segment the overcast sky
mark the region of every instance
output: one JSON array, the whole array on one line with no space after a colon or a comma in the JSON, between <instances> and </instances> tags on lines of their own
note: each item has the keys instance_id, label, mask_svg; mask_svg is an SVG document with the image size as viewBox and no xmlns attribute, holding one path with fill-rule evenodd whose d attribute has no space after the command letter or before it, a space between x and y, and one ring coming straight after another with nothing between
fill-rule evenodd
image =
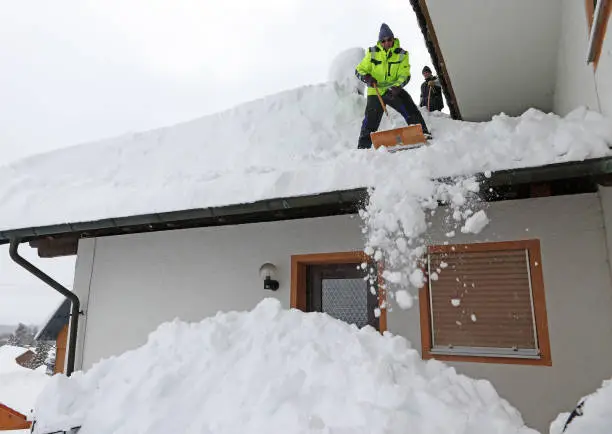
<instances>
[{"instance_id":1,"label":"overcast sky","mask_svg":"<svg viewBox=\"0 0 612 434\"><path fill-rule=\"evenodd\" d=\"M368 47L376 42L380 24L386 21L410 54L412 77L408 90L417 102L422 66L431 62L409 0L255 0L224 2L200 0L0 0L0 165L28 155L131 132L155 128L189 120L282 90L325 81L330 63L339 52L352 47ZM13 264L5 248L0 248L0 324L23 322L41 323L61 300L59 296ZM71 284L74 258L55 260L33 258L65 284Z\"/></svg>"}]
</instances>

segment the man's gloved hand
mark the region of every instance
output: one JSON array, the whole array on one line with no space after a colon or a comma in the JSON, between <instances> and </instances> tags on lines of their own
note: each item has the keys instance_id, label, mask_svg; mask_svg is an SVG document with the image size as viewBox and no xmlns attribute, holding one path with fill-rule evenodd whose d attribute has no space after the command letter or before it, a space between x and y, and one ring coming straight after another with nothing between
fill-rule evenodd
<instances>
[{"instance_id":1,"label":"man's gloved hand","mask_svg":"<svg viewBox=\"0 0 612 434\"><path fill-rule=\"evenodd\" d=\"M428 82L428 86L430 87L434 87L435 85L435 80L431 80L429 81Z\"/></svg>"},{"instance_id":2,"label":"man's gloved hand","mask_svg":"<svg viewBox=\"0 0 612 434\"><path fill-rule=\"evenodd\" d=\"M377 85L377 80L369 74L366 74L364 77L364 81L371 87L373 87L376 83Z\"/></svg>"},{"instance_id":3,"label":"man's gloved hand","mask_svg":"<svg viewBox=\"0 0 612 434\"><path fill-rule=\"evenodd\" d=\"M402 89L402 88L398 86L394 86L390 88L390 90L392 98L393 98L397 97L400 93Z\"/></svg>"}]
</instances>

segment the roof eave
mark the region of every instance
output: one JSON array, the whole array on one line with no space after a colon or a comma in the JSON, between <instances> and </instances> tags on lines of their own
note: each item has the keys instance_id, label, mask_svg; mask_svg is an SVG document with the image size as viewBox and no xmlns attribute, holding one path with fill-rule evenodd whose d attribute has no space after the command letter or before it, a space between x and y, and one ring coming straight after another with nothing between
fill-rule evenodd
<instances>
[{"instance_id":1,"label":"roof eave","mask_svg":"<svg viewBox=\"0 0 612 434\"><path fill-rule=\"evenodd\" d=\"M0 244L7 244L12 239L18 239L23 242L41 240L49 238L70 237L76 238L115 235L163 230L238 224L317 217L355 213L364 206L367 200L367 188L359 188L311 195L264 200L245 204L195 209L106 219L94 221L27 228L0 232ZM475 174L476 179L480 182L482 192L503 187L581 178L587 178L597 183L612 173L612 157L598 158L533 167L503 170L491 173L489 177L483 173Z\"/></svg>"}]
</instances>

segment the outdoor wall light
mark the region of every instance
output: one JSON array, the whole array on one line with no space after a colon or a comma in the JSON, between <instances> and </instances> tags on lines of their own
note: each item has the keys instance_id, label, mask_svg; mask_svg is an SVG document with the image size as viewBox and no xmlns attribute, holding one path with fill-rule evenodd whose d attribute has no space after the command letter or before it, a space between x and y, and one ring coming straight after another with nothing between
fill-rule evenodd
<instances>
[{"instance_id":1,"label":"outdoor wall light","mask_svg":"<svg viewBox=\"0 0 612 434\"><path fill-rule=\"evenodd\" d=\"M275 280L276 274L276 268L273 264L269 263L264 263L260 268L259 272L260 276L264 281L264 289L276 291L279 287L279 283L278 280Z\"/></svg>"}]
</instances>

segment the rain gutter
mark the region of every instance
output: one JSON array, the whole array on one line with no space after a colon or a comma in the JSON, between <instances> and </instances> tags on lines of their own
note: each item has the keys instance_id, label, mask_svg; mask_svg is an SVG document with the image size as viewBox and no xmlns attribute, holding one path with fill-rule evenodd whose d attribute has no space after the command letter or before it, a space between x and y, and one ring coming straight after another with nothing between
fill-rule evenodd
<instances>
[{"instance_id":1,"label":"rain gutter","mask_svg":"<svg viewBox=\"0 0 612 434\"><path fill-rule=\"evenodd\" d=\"M17 238L13 238L10 242L9 253L12 260L46 284L54 289L71 301L72 305L71 314L72 320L70 324L70 331L68 347L66 375L70 376L74 370L78 324L80 309L80 301L76 294L73 293L34 265L20 255L18 249L22 241Z\"/></svg>"}]
</instances>

